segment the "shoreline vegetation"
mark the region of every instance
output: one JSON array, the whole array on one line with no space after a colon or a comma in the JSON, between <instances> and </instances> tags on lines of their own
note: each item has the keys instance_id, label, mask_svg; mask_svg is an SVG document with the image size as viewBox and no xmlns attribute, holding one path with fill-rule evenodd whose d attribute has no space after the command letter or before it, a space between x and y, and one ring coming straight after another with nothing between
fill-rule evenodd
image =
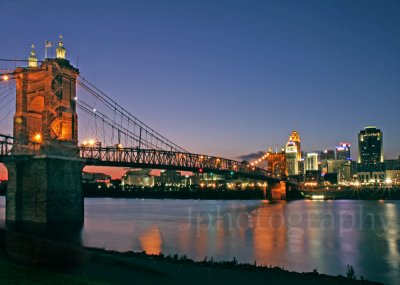
<instances>
[{"instance_id":1,"label":"shoreline vegetation","mask_svg":"<svg viewBox=\"0 0 400 285\"><path fill-rule=\"evenodd\" d=\"M6 284L32 284L36 285L65 284L110 285L143 283L148 284L195 284L242 284L246 283L289 284L366 284L377 285L382 283L366 280L349 265L343 269L343 275L334 276L320 273L315 269L311 272L293 272L277 266L270 266L267 261L263 264L251 263L239 263L235 257L229 261L216 261L211 258L205 258L201 261L194 261L183 255L148 254L144 252L119 252L93 248L84 248L77 246L72 250L76 257L76 263L68 264L62 262L63 256L69 254L64 251L71 251L71 245L69 244L21 234L23 237L34 240L37 247L33 251L29 249L30 261L11 258L6 247L7 242L7 233L2 230L0 234L1 243L0 254L0 280ZM21 244L18 248L18 255L10 254L17 257L26 256L20 251L27 251L26 247ZM40 255L41 264L29 264L37 262L36 255ZM49 253L48 248L53 250ZM47 260L42 258L48 256Z\"/></svg>"}]
</instances>

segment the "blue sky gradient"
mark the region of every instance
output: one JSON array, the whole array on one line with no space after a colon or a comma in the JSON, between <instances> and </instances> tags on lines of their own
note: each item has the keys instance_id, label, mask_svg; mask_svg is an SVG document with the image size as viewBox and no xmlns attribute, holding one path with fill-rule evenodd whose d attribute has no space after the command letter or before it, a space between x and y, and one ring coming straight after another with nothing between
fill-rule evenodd
<instances>
[{"instance_id":1,"label":"blue sky gradient","mask_svg":"<svg viewBox=\"0 0 400 285\"><path fill-rule=\"evenodd\" d=\"M0 58L28 58L32 42L36 45L39 58L44 58L44 38L56 42L59 34L63 34L68 59L76 66L78 60L82 75L122 104L136 116L181 146L193 152L211 154L233 158L278 144L283 145L294 128L298 130L302 139L302 148L307 151L333 148L340 141L349 141L353 147L352 157L356 158L357 132L365 126L374 124L383 130L385 155L388 159L400 155L400 111L400 1L153 1L0 1L0 13L2 24L0 43Z\"/></svg>"}]
</instances>

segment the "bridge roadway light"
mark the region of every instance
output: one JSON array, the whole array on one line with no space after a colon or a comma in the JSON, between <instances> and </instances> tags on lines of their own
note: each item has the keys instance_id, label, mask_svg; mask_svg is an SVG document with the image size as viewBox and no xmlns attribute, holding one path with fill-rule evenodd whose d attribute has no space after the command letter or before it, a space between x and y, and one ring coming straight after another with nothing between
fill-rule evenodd
<instances>
[{"instance_id":1,"label":"bridge roadway light","mask_svg":"<svg viewBox=\"0 0 400 285\"><path fill-rule=\"evenodd\" d=\"M8 74L4 74L2 77L3 82L4 81L8 81L10 78Z\"/></svg>"}]
</instances>

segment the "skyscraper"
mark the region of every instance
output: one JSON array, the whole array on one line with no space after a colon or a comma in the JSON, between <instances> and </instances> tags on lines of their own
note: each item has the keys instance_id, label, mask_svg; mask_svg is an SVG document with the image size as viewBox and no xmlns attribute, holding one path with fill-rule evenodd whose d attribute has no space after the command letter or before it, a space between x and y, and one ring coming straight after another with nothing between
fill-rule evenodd
<instances>
[{"instance_id":1,"label":"skyscraper","mask_svg":"<svg viewBox=\"0 0 400 285\"><path fill-rule=\"evenodd\" d=\"M301 160L301 150L300 139L299 135L297 131L293 131L289 137L289 139L286 145L285 150L286 161L288 174L289 176L298 175L300 171L299 170L299 164Z\"/></svg>"},{"instance_id":2,"label":"skyscraper","mask_svg":"<svg viewBox=\"0 0 400 285\"><path fill-rule=\"evenodd\" d=\"M297 158L297 146L291 141L289 141L286 145L285 153L286 157L286 163L287 167L288 175L292 176L294 175L298 175L299 173L299 162Z\"/></svg>"},{"instance_id":3,"label":"skyscraper","mask_svg":"<svg viewBox=\"0 0 400 285\"><path fill-rule=\"evenodd\" d=\"M369 126L362 129L358 135L358 177L361 182L383 182L385 177L383 146L383 134L380 129L378 129L374 126Z\"/></svg>"},{"instance_id":4,"label":"skyscraper","mask_svg":"<svg viewBox=\"0 0 400 285\"><path fill-rule=\"evenodd\" d=\"M301 142L299 134L296 130L294 130L289 137L288 143L291 142L292 142L296 145L297 149L297 160L300 161L301 161L302 156L301 155Z\"/></svg>"}]
</instances>

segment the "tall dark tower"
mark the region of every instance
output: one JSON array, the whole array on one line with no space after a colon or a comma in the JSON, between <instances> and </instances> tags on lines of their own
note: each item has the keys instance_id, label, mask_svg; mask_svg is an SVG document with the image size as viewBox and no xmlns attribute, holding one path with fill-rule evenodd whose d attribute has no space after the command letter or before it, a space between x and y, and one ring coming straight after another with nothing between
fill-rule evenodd
<instances>
[{"instance_id":1,"label":"tall dark tower","mask_svg":"<svg viewBox=\"0 0 400 285\"><path fill-rule=\"evenodd\" d=\"M383 134L380 129L378 129L374 126L369 126L362 129L358 135L358 167L359 179L363 182L380 182L384 180L384 165L383 142Z\"/></svg>"}]
</instances>

